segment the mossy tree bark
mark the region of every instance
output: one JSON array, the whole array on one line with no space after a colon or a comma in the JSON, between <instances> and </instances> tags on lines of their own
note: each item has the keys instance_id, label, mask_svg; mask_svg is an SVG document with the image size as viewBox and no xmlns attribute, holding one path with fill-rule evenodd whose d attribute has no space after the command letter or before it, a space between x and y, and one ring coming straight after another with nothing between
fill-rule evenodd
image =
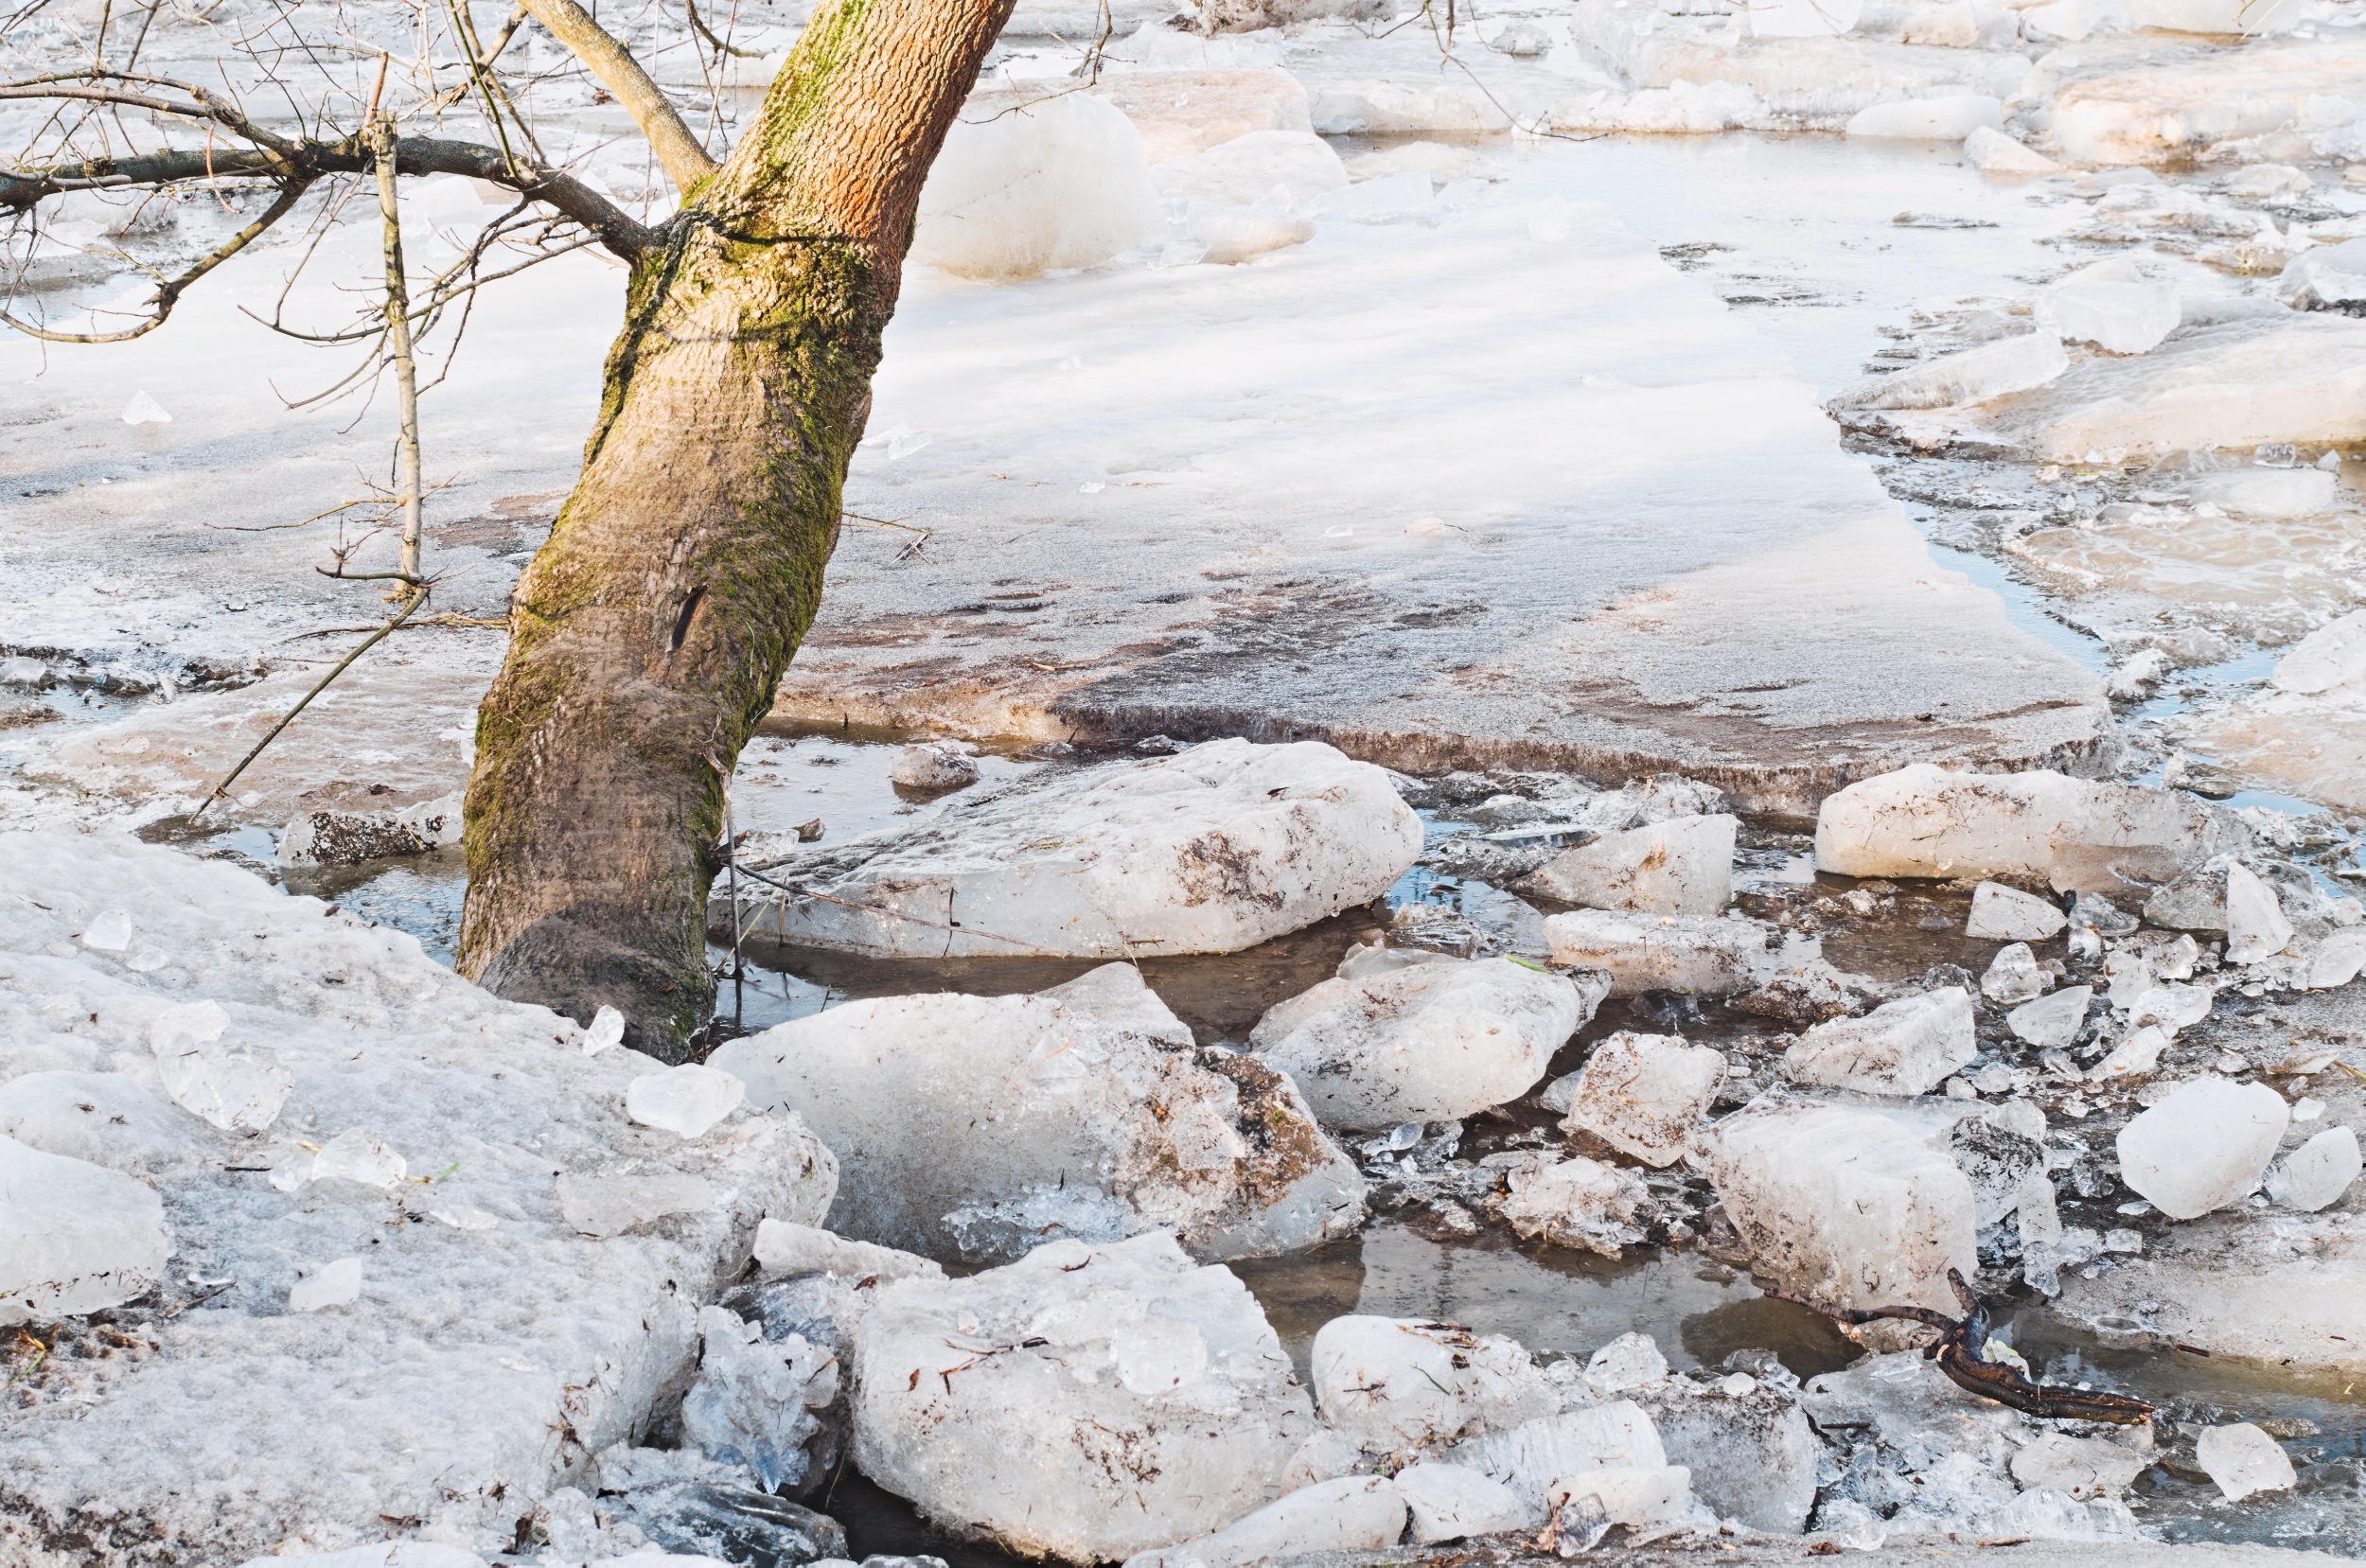
<instances>
[{"instance_id":1,"label":"mossy tree bark","mask_svg":"<svg viewBox=\"0 0 2366 1568\"><path fill-rule=\"evenodd\" d=\"M841 0L819 9L740 145L636 260L581 478L514 593L509 654L478 715L477 757L465 805L468 877L458 967L497 993L588 1021L602 1003L621 1009L632 1044L675 1058L714 1004L703 930L729 774L815 614L839 526L843 474L862 430L921 185L1013 0Z\"/></svg>"}]
</instances>

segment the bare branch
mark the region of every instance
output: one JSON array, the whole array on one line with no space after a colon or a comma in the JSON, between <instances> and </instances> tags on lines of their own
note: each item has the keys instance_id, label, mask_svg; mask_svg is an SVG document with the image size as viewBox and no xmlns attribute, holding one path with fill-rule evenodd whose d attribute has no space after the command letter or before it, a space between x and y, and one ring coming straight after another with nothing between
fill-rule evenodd
<instances>
[{"instance_id":1,"label":"bare branch","mask_svg":"<svg viewBox=\"0 0 2366 1568\"><path fill-rule=\"evenodd\" d=\"M674 105L621 44L573 0L520 0L525 10L592 72L637 123L670 179L684 195L720 167L690 131Z\"/></svg>"},{"instance_id":2,"label":"bare branch","mask_svg":"<svg viewBox=\"0 0 2366 1568\"><path fill-rule=\"evenodd\" d=\"M135 327L110 333L60 333L26 323L6 310L0 310L0 323L42 341L98 344L124 342L146 334L163 324L185 291L278 222L302 196L306 185L292 183L282 186L278 197L265 212L179 275L160 283L150 305L154 315Z\"/></svg>"}]
</instances>

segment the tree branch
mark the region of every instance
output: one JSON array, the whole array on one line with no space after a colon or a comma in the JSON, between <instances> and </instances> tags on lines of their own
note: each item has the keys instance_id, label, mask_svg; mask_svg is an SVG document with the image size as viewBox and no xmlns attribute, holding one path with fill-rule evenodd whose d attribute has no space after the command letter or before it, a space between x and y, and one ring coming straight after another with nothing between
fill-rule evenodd
<instances>
[{"instance_id":1,"label":"tree branch","mask_svg":"<svg viewBox=\"0 0 2366 1568\"><path fill-rule=\"evenodd\" d=\"M676 108L632 56L574 0L519 0L523 9L589 68L633 118L678 189L686 195L719 167L688 128Z\"/></svg>"}]
</instances>

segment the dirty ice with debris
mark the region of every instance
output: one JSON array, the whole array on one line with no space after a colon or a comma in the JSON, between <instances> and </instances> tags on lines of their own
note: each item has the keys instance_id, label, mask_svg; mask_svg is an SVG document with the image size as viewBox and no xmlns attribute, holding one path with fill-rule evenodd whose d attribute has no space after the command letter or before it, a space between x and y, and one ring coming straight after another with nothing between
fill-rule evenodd
<instances>
[{"instance_id":1,"label":"dirty ice with debris","mask_svg":"<svg viewBox=\"0 0 2366 1568\"><path fill-rule=\"evenodd\" d=\"M452 972L476 706L503 659L507 594L574 484L624 304L624 269L591 246L487 285L423 341L426 553L436 610L359 659L214 802L215 784L387 611L325 568L386 569L394 394L320 345L366 298L381 251L373 186L325 186L137 337L107 344L169 274L231 238L269 196L85 184L28 209L10 196L57 104L0 94L0 1568L1103 1564L1146 1568L1622 1558L1905 1563L1980 1546L2015 1561L2264 1568L2366 1556L2366 5L2359 0L1021 0L929 177L818 620L731 779L731 869L708 905L719 1015L686 1065L643 1056L611 1009L580 1019L498 998ZM290 134L304 95L356 114L381 51L410 59L443 10L52 1L12 11L0 48L9 83L107 62L215 84ZM813 8L759 1L599 12L717 153L743 133ZM517 20L503 68L545 158L646 220L675 200L627 113L539 23ZM415 288L514 229L492 184L407 179L398 216ZM318 50L265 78L242 40L309 33ZM436 112L481 134L467 70L447 61ZM203 138L132 115L121 153Z\"/></svg>"}]
</instances>

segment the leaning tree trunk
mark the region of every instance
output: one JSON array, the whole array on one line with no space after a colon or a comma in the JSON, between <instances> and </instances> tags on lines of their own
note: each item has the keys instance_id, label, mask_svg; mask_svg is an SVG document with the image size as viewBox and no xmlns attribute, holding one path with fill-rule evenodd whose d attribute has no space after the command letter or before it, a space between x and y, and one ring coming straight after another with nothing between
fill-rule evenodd
<instances>
[{"instance_id":1,"label":"leaning tree trunk","mask_svg":"<svg viewBox=\"0 0 2366 1568\"><path fill-rule=\"evenodd\" d=\"M465 803L468 886L458 967L497 993L588 1021L602 1003L621 1009L633 1044L671 1056L712 1012L714 983L704 960L705 909L730 773L815 613L839 525L844 471L859 438L923 181L1014 0L841 0L818 11L768 94L759 118L723 167L685 194L685 210L632 268L626 324L607 361L604 398L578 484L515 591L507 660L478 713L477 758Z\"/></svg>"}]
</instances>

